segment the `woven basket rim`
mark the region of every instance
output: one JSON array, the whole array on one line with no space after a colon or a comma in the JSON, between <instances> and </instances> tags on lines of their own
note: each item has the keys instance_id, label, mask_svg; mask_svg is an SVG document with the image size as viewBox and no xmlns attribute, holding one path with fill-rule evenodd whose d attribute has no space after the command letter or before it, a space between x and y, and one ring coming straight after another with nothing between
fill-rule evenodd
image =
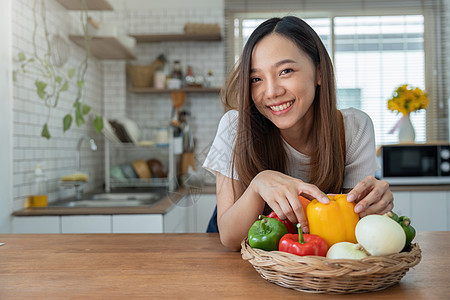
<instances>
[{"instance_id":1,"label":"woven basket rim","mask_svg":"<svg viewBox=\"0 0 450 300\"><path fill-rule=\"evenodd\" d=\"M421 259L421 250L418 244L411 244L408 251L384 256L370 256L360 260L344 259L333 259L317 256L300 256L280 251L268 251L252 248L248 243L247 237L241 244L241 250L242 258L249 261L260 275L265 279L279 285L301 291L316 293L358 293L384 289L400 281L409 269L417 265Z\"/></svg>"}]
</instances>

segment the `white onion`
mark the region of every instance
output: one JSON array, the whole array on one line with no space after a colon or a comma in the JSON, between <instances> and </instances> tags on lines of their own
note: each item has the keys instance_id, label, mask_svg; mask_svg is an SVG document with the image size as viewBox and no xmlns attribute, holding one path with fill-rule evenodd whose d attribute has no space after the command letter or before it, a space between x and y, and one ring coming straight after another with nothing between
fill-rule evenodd
<instances>
[{"instance_id":1,"label":"white onion","mask_svg":"<svg viewBox=\"0 0 450 300\"><path fill-rule=\"evenodd\" d=\"M398 253L403 249L406 241L406 235L400 224L386 216L378 215L369 215L362 218L357 224L355 231L356 238L359 244L371 255L386 255Z\"/></svg>"},{"instance_id":2,"label":"white onion","mask_svg":"<svg viewBox=\"0 0 450 300\"><path fill-rule=\"evenodd\" d=\"M348 242L340 242L331 246L328 251L326 257L332 259L360 259L364 258L368 256L366 252L364 250L361 245Z\"/></svg>"}]
</instances>

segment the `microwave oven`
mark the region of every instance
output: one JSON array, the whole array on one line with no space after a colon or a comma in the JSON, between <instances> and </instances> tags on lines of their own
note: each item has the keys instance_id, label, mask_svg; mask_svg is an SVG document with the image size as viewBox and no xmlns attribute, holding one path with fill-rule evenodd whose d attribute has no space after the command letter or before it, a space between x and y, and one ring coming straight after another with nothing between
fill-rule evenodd
<instances>
[{"instance_id":1,"label":"microwave oven","mask_svg":"<svg viewBox=\"0 0 450 300\"><path fill-rule=\"evenodd\" d=\"M421 185L444 184L450 184L450 144L398 144L396 145L385 145L380 147L378 155L381 167L378 177L392 185Z\"/></svg>"}]
</instances>

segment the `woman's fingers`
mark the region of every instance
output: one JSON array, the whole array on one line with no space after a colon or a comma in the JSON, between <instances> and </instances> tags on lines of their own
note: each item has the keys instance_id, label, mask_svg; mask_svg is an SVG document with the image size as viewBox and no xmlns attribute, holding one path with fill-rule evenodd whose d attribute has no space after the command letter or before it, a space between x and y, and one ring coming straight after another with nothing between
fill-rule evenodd
<instances>
[{"instance_id":1,"label":"woman's fingers","mask_svg":"<svg viewBox=\"0 0 450 300\"><path fill-rule=\"evenodd\" d=\"M349 202L353 202L357 203L355 206L355 212L364 215L371 214L375 213L380 214L393 202L393 197L388 185L387 182L378 180L372 176L368 176L356 185L348 194L347 199Z\"/></svg>"}]
</instances>

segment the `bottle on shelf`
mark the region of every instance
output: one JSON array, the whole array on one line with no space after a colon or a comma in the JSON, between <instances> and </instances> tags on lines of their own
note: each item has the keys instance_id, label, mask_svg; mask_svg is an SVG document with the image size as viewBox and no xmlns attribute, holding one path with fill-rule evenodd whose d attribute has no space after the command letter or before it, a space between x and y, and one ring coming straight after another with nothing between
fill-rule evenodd
<instances>
[{"instance_id":1,"label":"bottle on shelf","mask_svg":"<svg viewBox=\"0 0 450 300\"><path fill-rule=\"evenodd\" d=\"M189 86L194 86L196 82L196 78L195 78L193 73L192 68L191 66L188 66L187 69L185 80L186 85Z\"/></svg>"},{"instance_id":2,"label":"bottle on shelf","mask_svg":"<svg viewBox=\"0 0 450 300\"><path fill-rule=\"evenodd\" d=\"M171 76L171 78L176 79L182 79L182 74L180 61L179 60L175 60L174 62L173 69Z\"/></svg>"},{"instance_id":3,"label":"bottle on shelf","mask_svg":"<svg viewBox=\"0 0 450 300\"><path fill-rule=\"evenodd\" d=\"M173 69L171 73L170 78L167 79L167 88L172 89L180 89L182 85L182 76L181 65L179 60L175 60L174 62Z\"/></svg>"},{"instance_id":4,"label":"bottle on shelf","mask_svg":"<svg viewBox=\"0 0 450 300\"><path fill-rule=\"evenodd\" d=\"M26 207L43 207L47 206L48 202L48 198L46 193L47 191L47 181L44 173L41 168L39 164L37 164L34 173L34 177L32 190L31 195L27 197Z\"/></svg>"},{"instance_id":5,"label":"bottle on shelf","mask_svg":"<svg viewBox=\"0 0 450 300\"><path fill-rule=\"evenodd\" d=\"M207 74L205 78L205 87L213 87L215 84L215 78L214 78L212 70L210 69Z\"/></svg>"}]
</instances>

